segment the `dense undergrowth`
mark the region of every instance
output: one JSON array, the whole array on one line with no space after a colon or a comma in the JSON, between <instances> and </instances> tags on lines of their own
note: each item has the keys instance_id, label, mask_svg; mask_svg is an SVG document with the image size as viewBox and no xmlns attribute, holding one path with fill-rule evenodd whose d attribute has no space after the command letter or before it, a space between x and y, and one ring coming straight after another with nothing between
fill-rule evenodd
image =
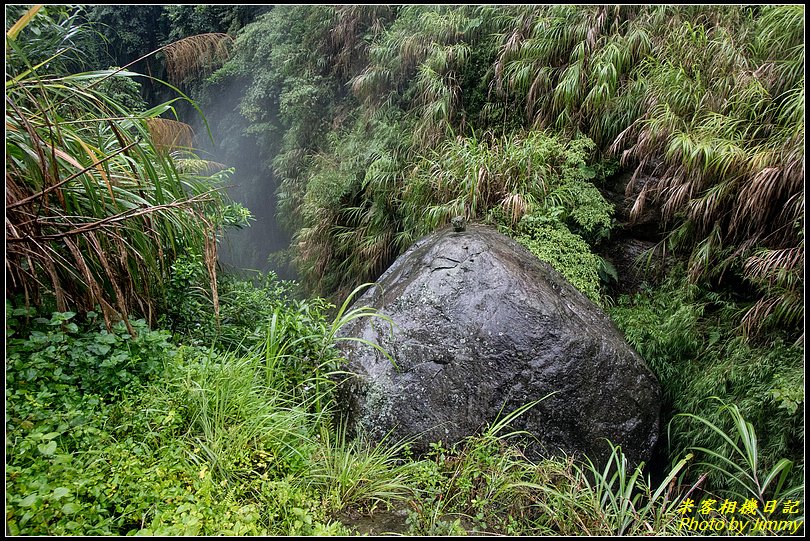
<instances>
[{"instance_id":1,"label":"dense undergrowth","mask_svg":"<svg viewBox=\"0 0 810 541\"><path fill-rule=\"evenodd\" d=\"M727 294L708 291L686 284L682 267L675 267L665 282L636 294L621 296L608 311L627 339L642 355L661 382L664 392L664 414L667 419L675 418L669 432L671 449L685 449L698 440L713 449L722 449L726 444L705 425L675 415L679 412L697 414L721 427L725 413L721 404L706 398L711 396L736 405L743 416L758 428L760 461L765 468L773 468L782 457L790 458L799 467L790 474L794 483L803 483L804 445L804 365L803 348L795 342L797 334L788 332L770 334L767 342L745 341L733 323L742 307ZM726 484L715 471L711 476L715 483Z\"/></svg>"},{"instance_id":2,"label":"dense undergrowth","mask_svg":"<svg viewBox=\"0 0 810 541\"><path fill-rule=\"evenodd\" d=\"M222 228L247 224L250 212L222 197L220 187L234 172L192 154L175 106L197 107L186 95L151 108L140 100L134 74L126 70L76 71L99 42L85 39L72 7L13 7L7 30L7 239L11 248L6 297L6 529L10 535L341 535L389 531L408 534L602 535L804 533L803 239L801 197L803 116L797 8L783 7L571 7L278 6L269 11L209 6L167 8L176 46L136 32L126 38L159 47L168 59L191 58L216 66L236 47L224 67L196 88L208 91L226 83L244 92L233 106L251 125L239 135L261 147L260 174L275 176L305 287L270 274L248 281L222 274L215 263ZM367 443L360 434L344 433L332 395L342 364L336 345L342 324L374 313L348 304L354 286L376 276L413 241L459 215L494 225L551 265L607 311L664 387L662 449L655 465L630 469L617 448L606 465L561 458L527 460L508 427L514 411L452 448L436 443L425 456L414 456L406 442ZM673 262L669 276L630 295L606 295L617 271L596 254L617 228L616 211L604 196L605 182L617 169L633 166L640 175L657 174L637 195L634 215L655 198L668 220L658 232ZM135 6L112 12L99 7L89 16L112 21ZM200 74L192 61L169 71ZM678 53L685 65L654 61ZM312 292L318 291L347 302L338 306ZM675 30L659 40L657 30L668 24Z\"/></svg>"},{"instance_id":3,"label":"dense undergrowth","mask_svg":"<svg viewBox=\"0 0 810 541\"><path fill-rule=\"evenodd\" d=\"M53 313L49 318L7 303L7 525L11 535L348 535L364 533L357 516L395 517L386 527L397 532L418 535L497 533L517 535L598 535L684 533L683 517L714 518L730 527L730 518L796 521L802 512L782 513L785 503L800 502L802 465L793 445L765 432L767 444L748 441L760 458L739 454L724 439L747 450L734 423L738 408L702 403L703 389L693 383L690 395L668 398L672 408L699 409L702 421L690 418L693 427L676 430L674 461L657 474L629 468L618 448L607 465L591 466L563 458L530 462L511 439L510 421L519 411L496 421L480 434L449 448L437 443L426 456L412 456L406 442L384 442L375 447L341 430L331 397L340 363L335 347L335 327L366 312L337 308L317 300L296 300L291 284L268 276L261 287L227 278L220 284L223 314L250 311L250 319L223 321L218 329L189 326L190 332L150 330L143 320L132 322L136 337L121 323L108 331L98 314ZM739 411L753 417L780 415L764 425L770 431L796 421L796 409L772 388L744 402ZM755 515L682 513L684 502L699 495L717 500L756 501L760 507ZM176 306L177 322L195 311L178 305L199 303L191 297ZM651 366L657 370L679 359L652 357ZM731 472L700 479L713 468L702 463L718 465ZM702 448L721 453L732 462L718 461ZM780 506L769 514L762 511L769 500ZM770 348L759 353L762 358L777 358ZM630 309L620 303L613 309L629 315ZM719 398L738 401L732 392ZM794 460L776 464L780 455ZM225 338L239 335L238 343Z\"/></svg>"}]
</instances>

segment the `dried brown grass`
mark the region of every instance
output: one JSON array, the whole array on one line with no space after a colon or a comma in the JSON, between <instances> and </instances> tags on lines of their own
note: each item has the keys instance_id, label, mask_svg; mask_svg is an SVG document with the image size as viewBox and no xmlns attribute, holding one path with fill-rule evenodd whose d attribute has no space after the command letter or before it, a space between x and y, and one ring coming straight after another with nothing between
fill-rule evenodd
<instances>
[{"instance_id":1,"label":"dried brown grass","mask_svg":"<svg viewBox=\"0 0 810 541\"><path fill-rule=\"evenodd\" d=\"M177 84L185 82L205 72L216 68L228 59L233 42L233 38L229 35L224 33L203 33L178 40L166 46L162 49L166 59L168 78L173 82Z\"/></svg>"}]
</instances>

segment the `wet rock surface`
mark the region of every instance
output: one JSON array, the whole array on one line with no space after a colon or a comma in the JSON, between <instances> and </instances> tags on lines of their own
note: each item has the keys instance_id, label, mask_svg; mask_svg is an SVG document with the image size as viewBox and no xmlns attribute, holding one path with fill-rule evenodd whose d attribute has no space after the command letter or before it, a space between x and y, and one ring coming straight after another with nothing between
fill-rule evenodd
<instances>
[{"instance_id":1,"label":"wet rock surface","mask_svg":"<svg viewBox=\"0 0 810 541\"><path fill-rule=\"evenodd\" d=\"M660 206L652 200L646 194L645 188L656 183L652 176L642 174L634 179L632 171L624 171L613 176L601 191L606 200L613 204L616 212L617 230L622 231L628 236L650 241L657 241L661 239L664 232L661 228L662 219ZM643 209L637 216L633 216L633 209L642 193L645 193Z\"/></svg>"},{"instance_id":2,"label":"wet rock surface","mask_svg":"<svg viewBox=\"0 0 810 541\"><path fill-rule=\"evenodd\" d=\"M641 290L644 284L654 285L660 282L670 266L661 255L661 251L654 242L630 237L628 238L617 238L601 251L600 255L614 265L619 281L609 287L610 293L616 295L636 293Z\"/></svg>"},{"instance_id":3,"label":"wet rock surface","mask_svg":"<svg viewBox=\"0 0 810 541\"><path fill-rule=\"evenodd\" d=\"M355 302L355 306L370 305L395 321L393 329L380 318L361 318L344 327L341 334L377 343L392 355L393 363L372 346L355 341L341 341L342 354L349 360L346 370L355 374L341 386L341 405L351 427L361 428L373 440L414 439L414 451L427 451L431 442L454 443L476 433L501 416L554 392L512 422L511 428L529 431L528 452L539 455L584 453L600 462L608 451L604 437L619 445L631 461L648 460L659 433L660 389L657 380L604 313L549 266L491 227L468 223L465 231L457 232L449 226L418 241L389 268L378 281Z\"/></svg>"},{"instance_id":4,"label":"wet rock surface","mask_svg":"<svg viewBox=\"0 0 810 541\"><path fill-rule=\"evenodd\" d=\"M632 210L637 200L647 186L654 185L655 180L648 175L641 175L633 181L633 172L626 171L617 174L607 181L601 192L605 199L613 204L616 212L616 224L611 234L611 240L600 247L598 251L601 256L612 264L616 270L617 282L610 282L608 290L611 295L631 294L641 290L642 284L655 285L659 283L671 268L674 262L664 256L664 252L658 244L664 237L665 232L661 227L662 220L660 207L648 198L643 211L639 216L632 217Z\"/></svg>"}]
</instances>

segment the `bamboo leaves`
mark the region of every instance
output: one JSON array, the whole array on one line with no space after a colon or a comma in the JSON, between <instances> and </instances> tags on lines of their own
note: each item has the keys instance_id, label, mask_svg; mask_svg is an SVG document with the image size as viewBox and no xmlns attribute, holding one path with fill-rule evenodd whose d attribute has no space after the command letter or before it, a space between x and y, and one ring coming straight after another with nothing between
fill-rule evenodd
<instances>
[{"instance_id":1,"label":"bamboo leaves","mask_svg":"<svg viewBox=\"0 0 810 541\"><path fill-rule=\"evenodd\" d=\"M797 202L803 199L804 74L803 6L767 6L754 16L735 7L651 7L614 9L551 6L525 9L523 17L534 21L533 26L516 16L512 31L502 34L502 49L496 65L497 86L506 96L525 97L528 117L539 125L552 125L562 130L581 129L603 148L621 156L623 164L637 166L635 177L642 172L653 175L654 181L646 185L635 201L633 216L654 204L662 209L664 219L678 227L681 220L690 220L689 235L678 235L681 250L692 253L692 277L696 280L719 277L735 260L739 265L757 247L778 250L794 248L799 241L793 223L804 215ZM785 293L785 302L801 293L801 287ZM778 303L763 299L760 314L768 306L775 307ZM793 319L795 309L784 313Z\"/></svg>"}]
</instances>

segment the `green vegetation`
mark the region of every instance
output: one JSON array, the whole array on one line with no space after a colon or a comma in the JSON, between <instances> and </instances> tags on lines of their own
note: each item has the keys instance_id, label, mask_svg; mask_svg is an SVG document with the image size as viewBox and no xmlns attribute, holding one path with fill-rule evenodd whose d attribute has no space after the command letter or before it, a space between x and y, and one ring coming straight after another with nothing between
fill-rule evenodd
<instances>
[{"instance_id":1,"label":"green vegetation","mask_svg":"<svg viewBox=\"0 0 810 541\"><path fill-rule=\"evenodd\" d=\"M51 8L31 10L19 20L30 24L8 33L24 32L18 38L7 36L7 44L12 53L8 67L6 123L6 209L7 265L11 290L38 305L40 289L46 284L60 312L72 306L87 311L99 305L108 328L116 318L128 323L130 313L144 314L153 322L169 266L176 255L189 251L203 257L215 286L216 236L236 208L227 206L218 189L228 171L204 174L196 157L189 154L190 136L184 124L159 116L174 111L171 101L141 112L126 109L119 100L132 86L109 86L109 81L134 75L121 69L64 74L73 64L68 61L79 53L72 41L83 27L74 25L65 8L55 7L53 15L65 20L51 20ZM40 47L52 47L56 52L51 58L41 59Z\"/></svg>"},{"instance_id":2,"label":"green vegetation","mask_svg":"<svg viewBox=\"0 0 810 541\"><path fill-rule=\"evenodd\" d=\"M802 349L791 344L796 335L771 333L771 340L764 345L745 341L732 323L745 308L724 295L687 285L682 266L672 272L672 278L652 291L621 297L609 311L628 340L646 360L661 382L664 393L664 410L668 418L678 414L697 414L714 425L726 428L724 408L707 398L714 396L738 409L742 416L757 427L760 460L765 468L775 467L781 458L789 458L799 467L791 473L793 482L798 483L803 478L804 436L804 373ZM707 448L716 450L725 447L725 441L708 425L692 422L676 416L668 439L671 449L683 452L697 441L702 441ZM712 474L713 483L724 484L723 475Z\"/></svg>"},{"instance_id":3,"label":"green vegetation","mask_svg":"<svg viewBox=\"0 0 810 541\"><path fill-rule=\"evenodd\" d=\"M13 451L7 462L7 519L11 534L85 535L120 535L136 532L149 535L341 533L339 524L327 524L327 507L320 506L314 465L324 463L315 453L345 453L341 445L323 443L326 412L313 408L318 396L306 391L317 386L322 374L290 369L280 357L268 357L261 342L242 356L189 346L174 346L165 331L149 331L143 321L132 323L140 333L133 339L122 324L109 333L97 323L73 324L74 313L58 313L50 320L34 320L28 338L12 340L7 365L8 438ZM313 352L300 345L294 357ZM334 506L350 497L337 493ZM289 381L291 371L302 381ZM377 491L369 490L366 497L374 497ZM15 322L7 322L7 328L15 329ZM295 331L284 328L286 337Z\"/></svg>"},{"instance_id":4,"label":"green vegetation","mask_svg":"<svg viewBox=\"0 0 810 541\"><path fill-rule=\"evenodd\" d=\"M803 222L804 218L804 6L427 6L16 6L6 6L6 525L10 535L348 535L389 531L413 535L665 535L741 533L783 534L804 518ZM566 457L529 460L508 425L527 405L450 448L437 443L427 455L414 456L407 441L369 442L340 425L334 389L341 377L340 328L358 317L382 317L351 302L365 283L373 281L417 238L447 224L453 215L493 225L548 263L607 312L656 374L664 390L664 456L654 464L631 467L618 447L603 465ZM253 200L278 200L279 219L287 226L301 283L280 280L272 271L249 281L225 274L217 263L217 243L227 228L248 227L252 211L227 199L222 188L236 175L252 188ZM668 260L668 276L622 296L608 287L617 271L598 253L651 207L662 214L656 237ZM200 158L189 115L218 128L205 134L226 150L226 165ZM627 173L634 206L622 217L606 193L616 173ZM207 117L204 106L225 89L235 92L230 111ZM259 159L242 165L238 152L249 146Z\"/></svg>"},{"instance_id":5,"label":"green vegetation","mask_svg":"<svg viewBox=\"0 0 810 541\"><path fill-rule=\"evenodd\" d=\"M690 280L729 282L732 275L754 282L760 297L746 313L742 323L748 332L782 323L794 326L803 319L800 276L803 265L804 79L803 5L766 7L712 6L558 6L529 8L524 20L536 20L532 27L516 26L506 41L497 66L508 94L524 101L532 126L554 126L564 132L583 132L635 171L631 185L639 175L652 174L655 180L644 185L633 209L636 215L653 201L663 212L667 248L688 256Z\"/></svg>"},{"instance_id":6,"label":"green vegetation","mask_svg":"<svg viewBox=\"0 0 810 541\"><path fill-rule=\"evenodd\" d=\"M425 229L413 225L441 226L451 203L474 219L484 219L489 206L503 205L513 213L536 202L548 162L533 163L529 174L512 170L511 147L498 154L498 141L530 140L538 129L563 143L590 138L596 144L583 166L592 172L584 178L597 186L610 170L607 158L634 172L629 189L644 175L654 176L637 194L634 217L652 204L663 211L662 240L669 252L688 258L691 280L730 283L741 279L755 287L754 301L741 324L749 334L784 323L795 326L802 320L800 275L803 264L803 70L803 6L558 6L405 6L400 7L316 6L274 8L238 33L233 57L217 75L216 86L230 79L245 85L239 106L279 183L279 211L294 235L295 255L305 287L322 294L346 293L359 283L372 280ZM454 169L459 188L482 184L460 201L441 190L417 191L412 170L424 160Z\"/></svg>"}]
</instances>

